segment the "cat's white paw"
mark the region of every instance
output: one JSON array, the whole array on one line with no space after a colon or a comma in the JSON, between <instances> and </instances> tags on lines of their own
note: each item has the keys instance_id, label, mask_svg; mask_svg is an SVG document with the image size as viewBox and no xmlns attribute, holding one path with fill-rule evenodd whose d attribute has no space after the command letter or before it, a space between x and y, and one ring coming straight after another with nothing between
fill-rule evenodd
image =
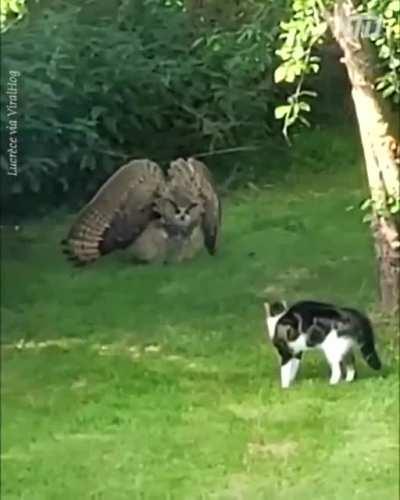
<instances>
[{"instance_id":1,"label":"cat's white paw","mask_svg":"<svg viewBox=\"0 0 400 500\"><path fill-rule=\"evenodd\" d=\"M281 387L283 388L287 388L290 386L292 378L292 360L289 360L288 362L281 366Z\"/></svg>"},{"instance_id":2,"label":"cat's white paw","mask_svg":"<svg viewBox=\"0 0 400 500\"><path fill-rule=\"evenodd\" d=\"M336 385L340 382L341 378L340 374L339 376L335 374L333 377L332 375L329 381L329 384L332 385Z\"/></svg>"},{"instance_id":3,"label":"cat's white paw","mask_svg":"<svg viewBox=\"0 0 400 500\"><path fill-rule=\"evenodd\" d=\"M345 378L346 382L352 382L355 380L356 374L356 370L353 368L347 368L346 372L346 376Z\"/></svg>"},{"instance_id":4,"label":"cat's white paw","mask_svg":"<svg viewBox=\"0 0 400 500\"><path fill-rule=\"evenodd\" d=\"M339 363L332 363L331 366L331 373L330 382L329 380L330 385L335 385L339 383L341 379L342 374L341 372L341 368Z\"/></svg>"}]
</instances>

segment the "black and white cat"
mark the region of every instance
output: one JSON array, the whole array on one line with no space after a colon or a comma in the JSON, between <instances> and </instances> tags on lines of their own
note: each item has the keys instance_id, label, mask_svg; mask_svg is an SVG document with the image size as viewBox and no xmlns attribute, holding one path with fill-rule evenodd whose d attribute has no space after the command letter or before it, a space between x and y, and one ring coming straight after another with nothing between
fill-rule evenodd
<instances>
[{"instance_id":1,"label":"black and white cat","mask_svg":"<svg viewBox=\"0 0 400 500\"><path fill-rule=\"evenodd\" d=\"M331 369L330 384L337 384L341 379L343 374L346 381L350 382L354 380L356 373L355 360L353 352L353 347L359 347L364 358L370 367L376 370L381 369L381 363L375 348L374 335L370 321L365 315L355 309L312 301L300 301L289 307L283 302L269 303L264 304L266 315L266 324L269 336L278 352L281 360L281 386L287 389L296 377L303 351L315 348L323 351Z\"/></svg>"}]
</instances>

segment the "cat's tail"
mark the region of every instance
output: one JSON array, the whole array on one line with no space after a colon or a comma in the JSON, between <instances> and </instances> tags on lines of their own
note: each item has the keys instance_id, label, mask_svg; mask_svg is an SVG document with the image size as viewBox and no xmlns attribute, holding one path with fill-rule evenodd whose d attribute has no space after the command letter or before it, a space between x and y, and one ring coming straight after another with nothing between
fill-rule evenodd
<instances>
[{"instance_id":1,"label":"cat's tail","mask_svg":"<svg viewBox=\"0 0 400 500\"><path fill-rule=\"evenodd\" d=\"M374 338L374 334L372 326L368 318L364 315L360 315L360 320L363 332L363 340L360 346L361 353L363 356L367 364L372 368L376 370L381 370L382 364L376 350L375 345Z\"/></svg>"},{"instance_id":2,"label":"cat's tail","mask_svg":"<svg viewBox=\"0 0 400 500\"><path fill-rule=\"evenodd\" d=\"M356 309L350 308L342 308L342 314L345 320L348 324L350 328L355 333L356 331L357 344L359 345L362 356L368 365L375 370L381 369L382 364L376 350L375 345L374 333L372 325L368 317Z\"/></svg>"},{"instance_id":3,"label":"cat's tail","mask_svg":"<svg viewBox=\"0 0 400 500\"><path fill-rule=\"evenodd\" d=\"M364 343L361 347L361 352L365 360L370 367L376 370L377 370L381 369L382 365L373 343L367 342L368 343Z\"/></svg>"}]
</instances>

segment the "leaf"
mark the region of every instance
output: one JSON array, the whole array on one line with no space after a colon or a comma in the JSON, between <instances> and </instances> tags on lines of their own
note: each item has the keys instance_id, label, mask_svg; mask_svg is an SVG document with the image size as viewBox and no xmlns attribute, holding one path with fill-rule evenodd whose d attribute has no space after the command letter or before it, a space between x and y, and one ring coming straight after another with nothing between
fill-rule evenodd
<instances>
[{"instance_id":1,"label":"leaf","mask_svg":"<svg viewBox=\"0 0 400 500\"><path fill-rule=\"evenodd\" d=\"M371 208L373 203L373 200L371 198L367 198L369 199L364 200L360 206L360 210L365 211Z\"/></svg>"},{"instance_id":2,"label":"leaf","mask_svg":"<svg viewBox=\"0 0 400 500\"><path fill-rule=\"evenodd\" d=\"M364 223L368 223L372 222L373 218L373 215L371 214L367 214L362 218L362 222Z\"/></svg>"},{"instance_id":3,"label":"leaf","mask_svg":"<svg viewBox=\"0 0 400 500\"><path fill-rule=\"evenodd\" d=\"M308 103L304 101L300 101L299 104L299 109L306 112L310 112L311 111L311 107Z\"/></svg>"},{"instance_id":4,"label":"leaf","mask_svg":"<svg viewBox=\"0 0 400 500\"><path fill-rule=\"evenodd\" d=\"M305 117L301 115L299 115L298 118L301 123L306 126L309 127L311 126L310 122Z\"/></svg>"},{"instance_id":5,"label":"leaf","mask_svg":"<svg viewBox=\"0 0 400 500\"><path fill-rule=\"evenodd\" d=\"M9 10L16 14L21 14L26 9L24 0L9 0L8 5Z\"/></svg>"},{"instance_id":6,"label":"leaf","mask_svg":"<svg viewBox=\"0 0 400 500\"><path fill-rule=\"evenodd\" d=\"M386 59L390 57L391 53L390 47L386 45L383 45L380 50L379 52L379 56L384 59Z\"/></svg>"},{"instance_id":7,"label":"leaf","mask_svg":"<svg viewBox=\"0 0 400 500\"><path fill-rule=\"evenodd\" d=\"M394 57L392 57L389 64L389 67L394 70L400 67L400 58Z\"/></svg>"},{"instance_id":8,"label":"leaf","mask_svg":"<svg viewBox=\"0 0 400 500\"><path fill-rule=\"evenodd\" d=\"M392 96L396 91L396 87L394 85L390 85L382 92L382 96L385 98Z\"/></svg>"},{"instance_id":9,"label":"leaf","mask_svg":"<svg viewBox=\"0 0 400 500\"><path fill-rule=\"evenodd\" d=\"M286 82L291 83L293 83L296 79L298 75L298 70L296 66L293 65L288 67L286 75Z\"/></svg>"},{"instance_id":10,"label":"leaf","mask_svg":"<svg viewBox=\"0 0 400 500\"><path fill-rule=\"evenodd\" d=\"M274 114L276 119L282 119L290 112L291 106L289 105L283 105L275 108Z\"/></svg>"},{"instance_id":11,"label":"leaf","mask_svg":"<svg viewBox=\"0 0 400 500\"><path fill-rule=\"evenodd\" d=\"M204 43L204 39L205 38L201 37L197 39L192 43L191 48L192 49L194 49L200 45Z\"/></svg>"},{"instance_id":12,"label":"leaf","mask_svg":"<svg viewBox=\"0 0 400 500\"><path fill-rule=\"evenodd\" d=\"M292 53L292 58L295 59L300 60L304 57L305 53L305 52L302 46L298 45L299 46L296 46Z\"/></svg>"},{"instance_id":13,"label":"leaf","mask_svg":"<svg viewBox=\"0 0 400 500\"><path fill-rule=\"evenodd\" d=\"M285 81L287 72L287 67L286 65L282 65L277 68L276 69L274 73L274 79L275 83L279 83L283 81Z\"/></svg>"},{"instance_id":14,"label":"leaf","mask_svg":"<svg viewBox=\"0 0 400 500\"><path fill-rule=\"evenodd\" d=\"M391 1L388 7L388 9L392 10L394 12L400 12L400 1L398 0L393 0L395 1Z\"/></svg>"},{"instance_id":15,"label":"leaf","mask_svg":"<svg viewBox=\"0 0 400 500\"><path fill-rule=\"evenodd\" d=\"M387 82L383 79L380 79L376 85L376 89L379 90L381 90L385 88Z\"/></svg>"},{"instance_id":16,"label":"leaf","mask_svg":"<svg viewBox=\"0 0 400 500\"><path fill-rule=\"evenodd\" d=\"M326 32L328 28L328 23L324 21L325 22L321 22L317 27L313 35L319 38L320 38L325 35Z\"/></svg>"}]
</instances>

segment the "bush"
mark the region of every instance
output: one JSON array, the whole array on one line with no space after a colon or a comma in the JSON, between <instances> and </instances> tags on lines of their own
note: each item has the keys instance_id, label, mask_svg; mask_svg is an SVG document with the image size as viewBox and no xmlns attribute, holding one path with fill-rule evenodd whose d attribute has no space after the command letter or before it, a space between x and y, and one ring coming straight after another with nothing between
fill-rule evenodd
<instances>
[{"instance_id":1,"label":"bush","mask_svg":"<svg viewBox=\"0 0 400 500\"><path fill-rule=\"evenodd\" d=\"M272 131L275 98L272 85L274 42L279 17L275 7L261 8L253 3L249 21L205 23L196 21L179 6L166 6L163 2L152 0L133 0L125 2L110 12L96 12L100 0L75 5L59 3L56 7L27 18L3 36L2 84L6 87L9 71L19 71L18 117L19 159L18 176L7 176L3 186L3 208L9 211L11 206L31 211L34 203L45 206L88 197L110 173L128 158L146 156L164 163L173 157L262 139ZM7 155L0 157L3 172L8 168ZM3 135L2 151L7 151L8 133ZM7 95L3 94L2 110L7 104Z\"/></svg>"}]
</instances>

